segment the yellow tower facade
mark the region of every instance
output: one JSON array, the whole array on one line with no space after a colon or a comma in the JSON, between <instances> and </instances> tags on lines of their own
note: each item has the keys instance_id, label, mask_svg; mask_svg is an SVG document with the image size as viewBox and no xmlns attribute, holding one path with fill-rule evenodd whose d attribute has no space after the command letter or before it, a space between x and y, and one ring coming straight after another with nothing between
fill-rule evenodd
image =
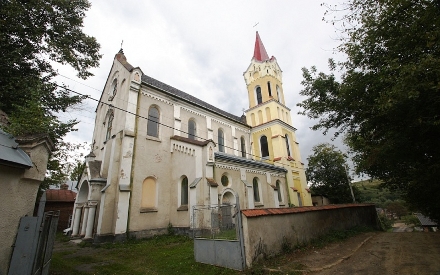
<instances>
[{"instance_id":1,"label":"yellow tower facade","mask_svg":"<svg viewBox=\"0 0 440 275\"><path fill-rule=\"evenodd\" d=\"M249 109L245 111L247 123L252 126L251 134L252 152L256 159L283 167L287 170L286 185L284 189L288 192L290 204L294 206L311 206L312 202L305 175L304 165L301 161L299 146L295 136L296 129L292 126L290 110L285 104L283 87L282 86L282 71L277 62L275 56L269 57L257 31L254 51L254 55L248 68L244 73L244 77L247 87L249 103Z\"/></svg>"}]
</instances>

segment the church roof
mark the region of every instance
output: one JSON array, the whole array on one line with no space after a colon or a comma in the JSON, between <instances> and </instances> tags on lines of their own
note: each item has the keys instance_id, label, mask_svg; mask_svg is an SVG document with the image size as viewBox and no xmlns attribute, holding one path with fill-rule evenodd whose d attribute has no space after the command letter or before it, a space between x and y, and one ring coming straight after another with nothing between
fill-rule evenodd
<instances>
[{"instance_id":1,"label":"church roof","mask_svg":"<svg viewBox=\"0 0 440 275\"><path fill-rule=\"evenodd\" d=\"M175 88L169 85L155 79L144 74L141 78L143 83L156 88L183 100L213 112L247 126L247 124L242 121L240 117L227 112L220 109L193 96Z\"/></svg>"},{"instance_id":2,"label":"church roof","mask_svg":"<svg viewBox=\"0 0 440 275\"><path fill-rule=\"evenodd\" d=\"M273 170L283 173L288 172L285 168L266 163L266 162L262 161L258 161L232 155L225 153L220 152L216 152L214 153L215 159L216 161L221 160L235 163L239 163L244 165Z\"/></svg>"},{"instance_id":3,"label":"church roof","mask_svg":"<svg viewBox=\"0 0 440 275\"><path fill-rule=\"evenodd\" d=\"M269 59L269 57L263 44L259 35L258 30L256 33L256 39L255 43L254 54L253 58L259 61L265 61Z\"/></svg>"}]
</instances>

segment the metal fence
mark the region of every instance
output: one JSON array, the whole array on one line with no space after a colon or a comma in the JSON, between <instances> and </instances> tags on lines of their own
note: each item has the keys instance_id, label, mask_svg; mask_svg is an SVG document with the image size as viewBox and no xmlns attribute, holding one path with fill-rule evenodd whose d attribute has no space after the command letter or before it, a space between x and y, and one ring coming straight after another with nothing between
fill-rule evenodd
<instances>
[{"instance_id":1,"label":"metal fence","mask_svg":"<svg viewBox=\"0 0 440 275\"><path fill-rule=\"evenodd\" d=\"M236 218L237 210L236 205L223 204L225 205L195 206L193 207L192 224L194 238L224 239L233 240L237 240L237 235Z\"/></svg>"},{"instance_id":2,"label":"metal fence","mask_svg":"<svg viewBox=\"0 0 440 275\"><path fill-rule=\"evenodd\" d=\"M192 210L192 225L194 241L194 250L195 260L198 262L225 267L238 270L243 270L245 266L244 242L242 229L241 216L238 197L236 197L236 204L229 204L202 206L194 206Z\"/></svg>"},{"instance_id":3,"label":"metal fence","mask_svg":"<svg viewBox=\"0 0 440 275\"><path fill-rule=\"evenodd\" d=\"M57 226L59 218L59 211L50 211L45 213L44 210L46 199L46 195L44 192L39 203L38 215L35 217L21 217L19 226L10 263L8 275L45 275L49 274L49 270Z\"/></svg>"}]
</instances>

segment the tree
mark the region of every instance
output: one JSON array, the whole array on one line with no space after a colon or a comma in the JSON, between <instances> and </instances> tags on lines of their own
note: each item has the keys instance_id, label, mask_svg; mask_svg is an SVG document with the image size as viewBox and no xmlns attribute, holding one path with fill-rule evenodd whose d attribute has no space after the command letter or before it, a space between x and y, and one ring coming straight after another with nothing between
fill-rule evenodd
<instances>
[{"instance_id":1,"label":"tree","mask_svg":"<svg viewBox=\"0 0 440 275\"><path fill-rule=\"evenodd\" d=\"M333 145L326 143L319 144L313 147L313 154L307 158L308 162L308 166L306 170L306 176L309 182L311 182L311 189L313 193L325 195L329 198L332 203L348 203L353 201L350 188L348 175L346 173L346 156ZM355 192L358 194L356 187L353 187Z\"/></svg>"},{"instance_id":2,"label":"tree","mask_svg":"<svg viewBox=\"0 0 440 275\"><path fill-rule=\"evenodd\" d=\"M382 181L390 188L404 190L406 201L435 220L440 221L440 145L438 141L440 136L440 7L439 1L423 0L419 1L403 0L351 0L344 4L345 12L340 18L336 17L331 22L335 24L341 23L341 43L338 50L347 56L345 61L336 63L330 59L330 74L318 73L315 67L308 69L303 68L303 83L304 88L300 93L308 98L297 105L305 109L299 113L318 120L312 129L326 132L334 127L337 134L345 133L345 141L352 151L358 172L362 172ZM338 70L340 74L340 80L334 75Z\"/></svg>"},{"instance_id":3,"label":"tree","mask_svg":"<svg viewBox=\"0 0 440 275\"><path fill-rule=\"evenodd\" d=\"M395 201L388 203L386 206L387 211L398 217L398 219L401 219L401 217L407 215L408 213L408 211L404 204L404 202L400 201Z\"/></svg>"},{"instance_id":4,"label":"tree","mask_svg":"<svg viewBox=\"0 0 440 275\"><path fill-rule=\"evenodd\" d=\"M0 109L7 113L10 119L10 124L6 130L12 134L17 135L40 133L47 133L56 145L66 133L73 130L76 120L62 122L56 118L56 113L64 111L83 100L80 96L72 95L53 81L58 72L52 66L53 62L71 65L78 73L78 77L86 78L92 75L89 71L90 68L98 66L98 62L101 56L98 52L100 47L94 37L87 36L82 30L85 11L91 6L87 0L68 1L52 0L32 1L5 0L1 2L0 17L0 50L2 54L2 66L0 66Z\"/></svg>"},{"instance_id":5,"label":"tree","mask_svg":"<svg viewBox=\"0 0 440 275\"><path fill-rule=\"evenodd\" d=\"M86 148L88 147L86 142L82 143L78 143L66 142L63 141L58 144L58 149L54 151L49 160L47 169L48 171L46 176L40 187L41 191L49 188L49 186L59 185L69 180L77 181L85 166L84 157L84 152L86 152Z\"/></svg>"},{"instance_id":6,"label":"tree","mask_svg":"<svg viewBox=\"0 0 440 275\"><path fill-rule=\"evenodd\" d=\"M59 157L67 154L66 145L62 140L66 133L75 130L74 126L79 122L75 119L65 122L60 121L56 114L60 112L64 112L80 103L83 98L77 95L72 95L54 80L58 73L53 67L53 63L70 64L77 72L79 77L84 79L92 75L88 69L98 66L100 57L99 51L100 47L95 38L87 35L82 30L84 16L91 4L86 0L65 1L55 0L27 1L13 0L2 0L0 11L0 51L2 55L2 64L0 68L0 108L9 116L9 124L3 127L8 132L16 136L40 133L47 133L55 145L55 149L49 161L48 168L48 176L42 186L57 183L66 178L65 169L60 163Z\"/></svg>"}]
</instances>

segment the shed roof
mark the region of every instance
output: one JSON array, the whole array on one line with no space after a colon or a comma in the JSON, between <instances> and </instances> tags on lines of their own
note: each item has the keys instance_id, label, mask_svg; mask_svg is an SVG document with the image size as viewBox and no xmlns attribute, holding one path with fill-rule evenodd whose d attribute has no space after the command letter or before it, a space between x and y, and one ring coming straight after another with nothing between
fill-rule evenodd
<instances>
[{"instance_id":1,"label":"shed roof","mask_svg":"<svg viewBox=\"0 0 440 275\"><path fill-rule=\"evenodd\" d=\"M437 226L437 223L433 221L428 217L427 217L420 213L416 213L416 215L420 222L422 226L434 227Z\"/></svg>"},{"instance_id":2,"label":"shed roof","mask_svg":"<svg viewBox=\"0 0 440 275\"><path fill-rule=\"evenodd\" d=\"M33 166L32 162L30 158L22 149L18 147L19 145L15 140L13 136L7 133L0 129L0 163L4 165L17 167L24 168L30 168Z\"/></svg>"},{"instance_id":3,"label":"shed roof","mask_svg":"<svg viewBox=\"0 0 440 275\"><path fill-rule=\"evenodd\" d=\"M46 201L50 201L55 202L53 201L60 202L74 202L76 198L77 193L74 192L70 190L54 189L48 189L50 190L46 190Z\"/></svg>"}]
</instances>

